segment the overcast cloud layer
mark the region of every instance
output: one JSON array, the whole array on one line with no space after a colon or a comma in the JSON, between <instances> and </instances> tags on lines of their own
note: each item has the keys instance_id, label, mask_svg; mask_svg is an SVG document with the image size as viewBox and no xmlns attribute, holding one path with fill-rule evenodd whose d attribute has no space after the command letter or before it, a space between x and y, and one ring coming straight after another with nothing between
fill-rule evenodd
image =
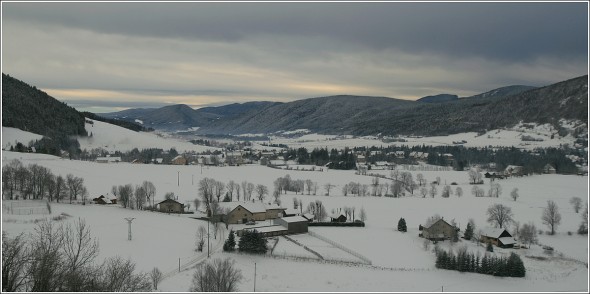
<instances>
[{"instance_id":1,"label":"overcast cloud layer","mask_svg":"<svg viewBox=\"0 0 590 294\"><path fill-rule=\"evenodd\" d=\"M588 7L586 3L2 3L2 42L3 72L36 86L80 109L98 112L134 107L154 107L172 103L185 103L193 106L262 100L282 101L339 94L350 94L415 99L428 95L447 93L468 96L503 86L518 84L542 86L588 73Z\"/></svg>"}]
</instances>

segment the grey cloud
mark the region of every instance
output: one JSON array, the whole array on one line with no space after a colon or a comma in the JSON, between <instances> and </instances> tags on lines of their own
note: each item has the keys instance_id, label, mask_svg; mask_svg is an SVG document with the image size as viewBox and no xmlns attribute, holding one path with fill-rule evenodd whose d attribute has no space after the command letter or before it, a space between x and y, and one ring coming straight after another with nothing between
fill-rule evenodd
<instances>
[{"instance_id":1,"label":"grey cloud","mask_svg":"<svg viewBox=\"0 0 590 294\"><path fill-rule=\"evenodd\" d=\"M4 7L4 17L9 18L72 27L77 27L103 33L164 38L197 39L230 42L238 42L261 36L301 36L333 39L369 47L375 50L396 49L408 52L428 52L454 56L482 56L511 62L515 60L529 59L546 55L587 55L587 5L583 3L6 3Z\"/></svg>"}]
</instances>

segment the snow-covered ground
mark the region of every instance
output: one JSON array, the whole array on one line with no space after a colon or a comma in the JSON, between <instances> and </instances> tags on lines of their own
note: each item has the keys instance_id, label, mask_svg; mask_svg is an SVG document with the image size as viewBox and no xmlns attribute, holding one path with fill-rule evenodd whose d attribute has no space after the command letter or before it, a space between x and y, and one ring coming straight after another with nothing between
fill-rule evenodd
<instances>
[{"instance_id":1,"label":"snow-covered ground","mask_svg":"<svg viewBox=\"0 0 590 294\"><path fill-rule=\"evenodd\" d=\"M329 170L322 172L289 171L254 165L230 167L170 166L165 165L103 164L93 162L73 161L42 154L2 152L2 165L13 159L19 159L26 165L34 163L50 168L54 174L66 175L70 173L83 178L91 198L110 192L111 186L127 184L137 185L146 180L153 182L157 189L156 202L162 201L165 192L174 192L183 204L197 197L198 181L206 176L228 183L231 179L236 182L247 181L268 186L271 191L275 179L289 174L292 179L312 179L320 187L316 196L290 193L280 196L284 207L292 207L293 198L302 199L305 208L311 201L321 200L328 211L346 206L356 208L357 218L361 207L366 210L367 218L365 228L311 227L310 230L361 254L372 260L373 266L330 263L319 261L263 257L216 251L212 257L232 257L245 277L239 285L240 291L253 291L254 262L257 266L256 291L418 291L422 292L439 291L478 291L493 292L510 291L588 291L588 268L580 262L588 262L588 238L575 233L581 221L581 214L576 214L569 203L571 197L588 198L588 178L584 176L542 175L501 180L502 194L499 198L477 198L472 195L466 172L448 171L409 171L415 176L421 172L430 183L440 176L442 183L435 198L416 196L399 198L342 196L342 187L349 182L371 185L372 177L357 175L352 171ZM548 200L555 200L563 217L555 236L539 235L540 243L553 246L556 251L553 257L542 261L523 256L544 254L537 245L530 249L519 249L527 270L526 278L505 278L435 269L434 254L423 249L423 239L418 237L418 225L424 223L428 217L438 214L449 220L454 219L463 230L469 219L473 218L478 229L486 226L486 210L491 204L500 203L511 207L516 220L521 223L534 222L538 229L547 230L541 223L541 213ZM70 222L80 217L85 219L100 242L101 258L116 255L132 258L140 271L148 271L157 266L165 273L177 271L179 257L183 268L182 272L171 276L162 282L159 290L180 292L189 290L193 270L184 270L185 265L205 260L206 253L195 252L195 233L198 226L206 223L189 217L125 209L115 206L52 204L52 217L64 212L72 216L63 221ZM35 226L31 219L46 217L42 215L21 216L2 213L2 229L12 236L21 232L31 232ZM274 253L306 257L307 252L280 240ZM461 186L465 194L460 198L453 194L449 199L439 197L443 184L457 182L453 190ZM405 234L395 231L399 217L405 217L409 231ZM127 240L127 224L124 217L134 217L132 242ZM508 196L514 187L519 189L520 198L514 201ZM214 243L213 249L218 249L222 238L227 236L225 229ZM323 196L326 182L335 185L328 196ZM472 250L477 250L476 245L462 240L457 246L467 245ZM308 235L301 235L302 242L319 242ZM481 187L488 190L488 179ZM390 171L379 171L387 176Z\"/></svg>"},{"instance_id":2,"label":"snow-covered ground","mask_svg":"<svg viewBox=\"0 0 590 294\"><path fill-rule=\"evenodd\" d=\"M20 129L8 127L2 127L2 149L9 150L11 146L16 146L18 142L19 142L27 146L30 141L38 140L42 138L42 136L37 134L32 133L20 130Z\"/></svg>"}]
</instances>

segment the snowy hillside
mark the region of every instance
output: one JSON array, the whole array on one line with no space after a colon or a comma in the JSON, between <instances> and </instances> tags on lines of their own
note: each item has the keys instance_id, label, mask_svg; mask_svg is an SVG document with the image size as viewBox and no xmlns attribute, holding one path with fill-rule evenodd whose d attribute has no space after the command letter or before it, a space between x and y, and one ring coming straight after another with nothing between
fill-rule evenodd
<instances>
[{"instance_id":1,"label":"snowy hillside","mask_svg":"<svg viewBox=\"0 0 590 294\"><path fill-rule=\"evenodd\" d=\"M199 145L195 145L189 142L171 138L163 138L155 133L135 132L118 126L94 120L90 120L93 124L86 123L85 127L89 135L93 136L77 138L80 143L80 148L89 150L95 148L102 148L108 151L129 151L135 148L141 149L150 148L160 148L166 150L174 147L178 152L193 151L200 152L208 150L214 150L217 148L211 147L207 147Z\"/></svg>"},{"instance_id":2,"label":"snowy hillside","mask_svg":"<svg viewBox=\"0 0 590 294\"><path fill-rule=\"evenodd\" d=\"M2 149L9 150L11 146L15 146L19 142L26 146L31 141L38 140L42 138L42 136L37 134L32 133L20 130L20 129L8 127L2 127Z\"/></svg>"},{"instance_id":3,"label":"snowy hillside","mask_svg":"<svg viewBox=\"0 0 590 294\"><path fill-rule=\"evenodd\" d=\"M130 184L134 186L145 180L152 181L157 188L156 203L163 200L165 192L174 192L182 203L188 203L197 197L198 181L206 176L226 183L232 180L237 182L246 181L267 186L272 189L274 179L289 174L292 179L310 179L319 185L318 195L296 194L290 192L281 196L283 206L292 208L293 198L301 199L305 208L312 201L321 200L328 211L344 207L365 208L367 215L366 228L311 227L310 230L361 254L373 261L371 266L303 259L299 260L244 255L220 252L221 239L228 235L225 227L216 240L212 238L213 257L232 257L245 277L238 287L240 291L253 291L254 262L257 266L256 290L276 292L309 291L417 291L421 292L448 291L490 292L505 291L588 291L588 237L574 234L581 220L581 214L574 212L568 200L573 196L587 199L588 181L587 176L541 175L500 180L503 192L499 198L477 198L472 195L466 172L429 170L409 171L415 176L421 172L429 182L440 176L439 194L434 198L415 195L401 198L343 196L341 187L350 182L370 185L373 177L357 175L352 171L286 171L255 165L235 167L217 167L150 165L138 165L126 163L107 164L67 160L47 155L26 153L2 152L3 165L13 159L20 159L24 165L35 163L50 168L54 174L64 176L69 173L84 178L90 198L109 193L112 185ZM540 217L547 200L554 200L558 205L563 218L555 236L539 235L539 243L553 246L556 252L549 258L539 246L515 250L522 258L527 270L526 278L505 278L435 269L433 252L423 249L423 239L418 237L418 224L424 224L428 217L438 214L449 220L455 220L463 230L470 217L474 219L477 228L487 227L486 210L491 204L500 203L511 207L516 220L521 223L534 222L539 230L548 230L541 223ZM101 258L117 255L130 258L137 263L138 270L146 272L157 266L168 276L161 284L160 291L184 292L189 289L195 264L206 259L206 253L195 252L195 232L197 227L206 223L189 217L125 209L115 206L52 204L52 217L64 212L70 215L66 223L81 217L90 225L93 235L100 239ZM35 226L32 220L47 217L43 215L20 216L2 213L3 228L11 237L21 232L31 232ZM341 251L333 250L306 234L297 239L336 259L349 259ZM440 198L440 192L444 184L454 182L465 191L463 197ZM280 255L310 256L297 247L281 239L278 246ZM135 217L133 224L133 241L127 241L127 224L124 217ZM408 232L404 234L394 230L400 217L404 217L408 224ZM482 250L474 242L462 241L454 247L466 246L472 251ZM335 186L329 196L324 196L323 185L329 183ZM520 197L515 201L508 196L513 188L519 188ZM504 256L514 250L497 248L494 253ZM479 187L487 190L489 181L485 178L485 184ZM179 257L183 270L177 274ZM529 256L546 256L544 261Z\"/></svg>"}]
</instances>

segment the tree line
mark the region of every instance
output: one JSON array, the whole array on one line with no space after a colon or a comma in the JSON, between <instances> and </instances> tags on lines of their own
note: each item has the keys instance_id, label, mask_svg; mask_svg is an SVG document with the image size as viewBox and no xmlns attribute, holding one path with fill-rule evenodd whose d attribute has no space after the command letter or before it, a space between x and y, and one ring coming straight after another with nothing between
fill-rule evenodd
<instances>
[{"instance_id":1,"label":"tree line","mask_svg":"<svg viewBox=\"0 0 590 294\"><path fill-rule=\"evenodd\" d=\"M448 251L442 250L436 245L435 250L436 259L435 264L436 268L454 270L462 272L470 272L497 276L518 277L524 277L526 272L524 265L519 255L512 252L508 258L500 257L486 253L480 260L479 251L477 255L467 251L466 247L460 248L456 254L451 248Z\"/></svg>"},{"instance_id":2,"label":"tree line","mask_svg":"<svg viewBox=\"0 0 590 294\"><path fill-rule=\"evenodd\" d=\"M60 175L54 175L48 168L35 164L31 164L24 166L20 160L15 159L6 164L2 169L2 182L3 198L12 200L15 199L45 199L58 202L65 199L69 199L69 204L74 200L82 199L84 205L87 200L88 194L87 188L84 184L84 179L71 174L67 174L65 178Z\"/></svg>"}]
</instances>

